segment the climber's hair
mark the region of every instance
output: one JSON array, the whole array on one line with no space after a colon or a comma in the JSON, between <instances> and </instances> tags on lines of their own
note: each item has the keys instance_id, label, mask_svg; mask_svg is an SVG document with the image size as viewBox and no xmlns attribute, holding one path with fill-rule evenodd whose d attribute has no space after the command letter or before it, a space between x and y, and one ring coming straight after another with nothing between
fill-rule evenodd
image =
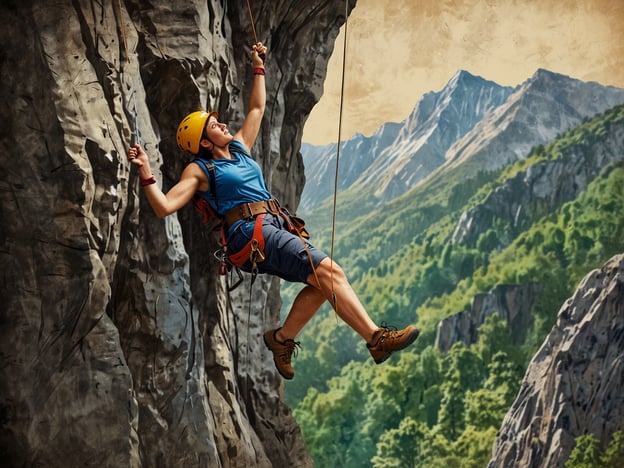
<instances>
[{"instance_id":1,"label":"climber's hair","mask_svg":"<svg viewBox=\"0 0 624 468\"><path fill-rule=\"evenodd\" d=\"M198 154L197 155L198 158L209 160L212 159L213 153L212 155L212 151L200 145Z\"/></svg>"}]
</instances>

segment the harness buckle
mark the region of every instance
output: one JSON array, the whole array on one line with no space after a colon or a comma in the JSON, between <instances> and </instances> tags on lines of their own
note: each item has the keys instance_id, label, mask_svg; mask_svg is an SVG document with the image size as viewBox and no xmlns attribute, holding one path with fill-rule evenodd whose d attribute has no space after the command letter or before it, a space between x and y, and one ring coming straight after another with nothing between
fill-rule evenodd
<instances>
[{"instance_id":1,"label":"harness buckle","mask_svg":"<svg viewBox=\"0 0 624 468\"><path fill-rule=\"evenodd\" d=\"M243 212L243 217L248 220L252 219L254 216L253 208L251 204L251 203L248 202L242 205L241 205L241 209ZM247 215L245 215L244 211L246 211L242 209L242 207L245 207L247 212Z\"/></svg>"},{"instance_id":2,"label":"harness buckle","mask_svg":"<svg viewBox=\"0 0 624 468\"><path fill-rule=\"evenodd\" d=\"M279 211L280 206L279 205L278 201L275 199L270 199L266 201L267 209L271 214L276 215Z\"/></svg>"}]
</instances>

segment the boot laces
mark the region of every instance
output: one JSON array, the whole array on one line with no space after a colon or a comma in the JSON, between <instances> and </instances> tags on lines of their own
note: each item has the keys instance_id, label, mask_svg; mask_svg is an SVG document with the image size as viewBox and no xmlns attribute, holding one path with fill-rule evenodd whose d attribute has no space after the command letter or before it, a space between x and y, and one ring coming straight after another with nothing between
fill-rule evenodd
<instances>
[{"instance_id":1,"label":"boot laces","mask_svg":"<svg viewBox=\"0 0 624 468\"><path fill-rule=\"evenodd\" d=\"M301 346L300 342L292 340L288 340L283 343L283 349L279 352L278 356L283 362L289 364L291 361L292 356L296 357Z\"/></svg>"},{"instance_id":2,"label":"boot laces","mask_svg":"<svg viewBox=\"0 0 624 468\"><path fill-rule=\"evenodd\" d=\"M397 328L393 326L389 326L386 322L382 322L379 327L383 329L383 331L378 341L377 345L381 345L385 343L392 345L393 342L400 339L401 335Z\"/></svg>"}]
</instances>

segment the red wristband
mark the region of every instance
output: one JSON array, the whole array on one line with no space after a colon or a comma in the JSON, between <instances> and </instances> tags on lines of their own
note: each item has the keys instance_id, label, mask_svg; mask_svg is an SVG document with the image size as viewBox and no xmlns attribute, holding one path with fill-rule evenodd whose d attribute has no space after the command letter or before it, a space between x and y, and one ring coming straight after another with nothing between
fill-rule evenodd
<instances>
[{"instance_id":1,"label":"red wristband","mask_svg":"<svg viewBox=\"0 0 624 468\"><path fill-rule=\"evenodd\" d=\"M254 75L265 75L265 69L261 67L255 67L254 70Z\"/></svg>"},{"instance_id":2,"label":"red wristband","mask_svg":"<svg viewBox=\"0 0 624 468\"><path fill-rule=\"evenodd\" d=\"M144 187L156 183L156 180L154 176L152 176L144 180L143 178L141 181L141 186Z\"/></svg>"}]
</instances>

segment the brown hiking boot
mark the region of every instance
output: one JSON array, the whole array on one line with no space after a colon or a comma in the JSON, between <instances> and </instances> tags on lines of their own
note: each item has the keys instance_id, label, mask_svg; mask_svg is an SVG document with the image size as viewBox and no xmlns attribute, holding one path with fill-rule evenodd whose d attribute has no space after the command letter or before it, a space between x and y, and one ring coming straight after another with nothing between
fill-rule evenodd
<instances>
[{"instance_id":1,"label":"brown hiking boot","mask_svg":"<svg viewBox=\"0 0 624 468\"><path fill-rule=\"evenodd\" d=\"M264 341L267 348L273 352L273 357L276 368L282 377L291 380L294 376L294 371L291 365L291 357L294 351L296 356L296 348L301 344L291 339L289 339L284 342L278 341L275 335L279 328L265 332L264 337Z\"/></svg>"},{"instance_id":2,"label":"brown hiking boot","mask_svg":"<svg viewBox=\"0 0 624 468\"><path fill-rule=\"evenodd\" d=\"M376 364L380 364L390 357L393 352L404 349L415 341L419 334L419 330L411 325L402 330L392 329L382 324L381 328L375 332L372 338L372 344L367 344L368 349Z\"/></svg>"}]
</instances>

